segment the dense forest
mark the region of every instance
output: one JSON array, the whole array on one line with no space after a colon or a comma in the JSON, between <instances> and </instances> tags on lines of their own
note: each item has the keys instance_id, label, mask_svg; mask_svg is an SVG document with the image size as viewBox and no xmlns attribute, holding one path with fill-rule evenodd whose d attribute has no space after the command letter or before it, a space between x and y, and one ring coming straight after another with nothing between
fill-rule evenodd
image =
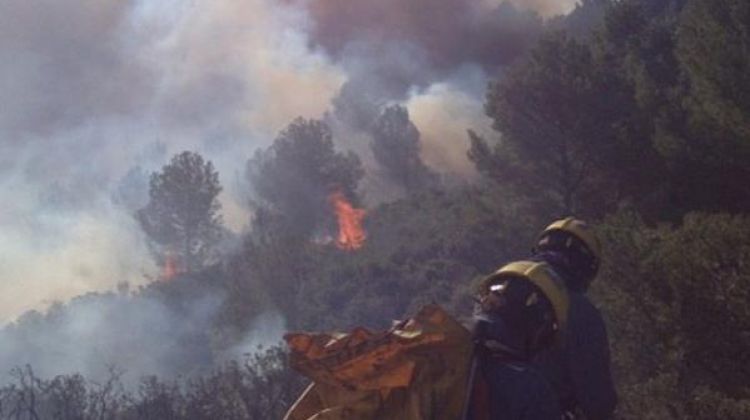
<instances>
[{"instance_id":1,"label":"dense forest","mask_svg":"<svg viewBox=\"0 0 750 420\"><path fill-rule=\"evenodd\" d=\"M594 224L605 248L603 267L591 290L592 298L607 322L619 399L617 419L750 419L750 214L750 3L744 0L587 0L567 16L544 21L529 15L526 24L531 36L513 45L521 50L512 62L498 63L483 103L495 133L482 135L471 127L462 142L478 176L469 181L455 179L425 164L420 155L420 132L402 104L382 104L364 113L347 104L322 119L295 118L271 143L248 158L245 176L253 215L248 232L236 238L224 227L217 197L223 187L212 163L196 152L178 153L149 179L148 203L132 213L147 236L162 275L147 286L87 295L42 313L30 312L2 330L3 353L30 352L31 365L16 367L0 394L1 419L279 419L305 384L305 379L288 369L283 347L243 348L245 336L272 313L281 316L284 330L343 330L360 325L380 329L435 301L463 320L470 314L472 287L480 277L508 261L526 256L540 230L557 217L573 214ZM107 342L111 352L132 338L122 333L141 326L133 318L151 318L149 339L137 345L155 359L144 369L153 373L134 382L121 379L128 366L102 366L102 371L45 378L45 367L34 364L34 349L66 345L65 326L91 312L119 335ZM369 169L355 151L340 147L335 124L348 113L355 114L379 173L395 190L388 199L369 198L361 187ZM364 228L359 238L343 237L337 210L354 212ZM155 343L168 334L181 345L165 349ZM73 363L63 357L43 363Z\"/></svg>"}]
</instances>

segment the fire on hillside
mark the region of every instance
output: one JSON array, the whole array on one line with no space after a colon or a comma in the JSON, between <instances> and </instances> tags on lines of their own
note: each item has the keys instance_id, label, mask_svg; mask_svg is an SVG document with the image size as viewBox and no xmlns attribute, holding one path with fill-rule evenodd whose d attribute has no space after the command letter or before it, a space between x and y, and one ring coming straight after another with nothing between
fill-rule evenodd
<instances>
[{"instance_id":1,"label":"fire on hillside","mask_svg":"<svg viewBox=\"0 0 750 420\"><path fill-rule=\"evenodd\" d=\"M341 191L335 191L329 196L329 200L332 206L337 219L339 232L336 242L336 246L340 249L348 251L353 251L362 247L366 239L366 233L362 225L362 222L366 214L366 210L356 208L349 202Z\"/></svg>"},{"instance_id":2,"label":"fire on hillside","mask_svg":"<svg viewBox=\"0 0 750 420\"><path fill-rule=\"evenodd\" d=\"M170 281L176 277L181 272L178 258L173 252L167 252L162 270L160 277L161 281Z\"/></svg>"}]
</instances>

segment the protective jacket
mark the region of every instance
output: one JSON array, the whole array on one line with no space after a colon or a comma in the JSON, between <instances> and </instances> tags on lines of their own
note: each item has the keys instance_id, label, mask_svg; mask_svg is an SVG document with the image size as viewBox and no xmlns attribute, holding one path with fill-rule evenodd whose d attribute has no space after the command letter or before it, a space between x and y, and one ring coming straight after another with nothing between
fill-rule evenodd
<instances>
[{"instance_id":1,"label":"protective jacket","mask_svg":"<svg viewBox=\"0 0 750 420\"><path fill-rule=\"evenodd\" d=\"M541 255L537 258L549 263L558 274L566 280L566 284L573 285L569 289L570 302L567 326L563 332L563 339L551 349L542 352L535 357L535 364L549 381L558 396L562 410L566 412L581 414L588 420L604 420L612 417L617 401L617 397L610 370L610 353L606 327L601 314L584 293L576 285L581 284L573 279L565 278L568 274L562 266L556 264L554 256Z\"/></svg>"},{"instance_id":2,"label":"protective jacket","mask_svg":"<svg viewBox=\"0 0 750 420\"><path fill-rule=\"evenodd\" d=\"M469 415L470 420L559 420L562 413L556 396L546 379L532 364L529 350L525 348L525 338L518 330L511 327L503 316L496 314L483 312L481 306L476 305L474 315L475 323L472 333L475 344L476 371L472 385Z\"/></svg>"},{"instance_id":3,"label":"protective jacket","mask_svg":"<svg viewBox=\"0 0 750 420\"><path fill-rule=\"evenodd\" d=\"M482 362L475 385L470 413L470 420L560 420L561 414L556 397L546 379L529 364L521 362L509 362L490 357Z\"/></svg>"}]
</instances>

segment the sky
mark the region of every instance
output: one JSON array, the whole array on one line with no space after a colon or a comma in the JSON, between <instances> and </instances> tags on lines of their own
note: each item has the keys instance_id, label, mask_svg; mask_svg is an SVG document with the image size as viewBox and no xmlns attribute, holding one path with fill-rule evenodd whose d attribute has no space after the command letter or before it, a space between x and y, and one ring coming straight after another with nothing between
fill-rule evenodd
<instances>
[{"instance_id":1,"label":"sky","mask_svg":"<svg viewBox=\"0 0 750 420\"><path fill-rule=\"evenodd\" d=\"M360 97L374 97L378 103L403 103L422 134L424 162L441 172L470 177L472 170L465 158L466 129L487 127L481 103L489 69L513 55L514 37L522 36L532 19L492 19L500 0L159 0L112 0L104 2L85 0L31 0L0 2L0 294L0 323L11 321L22 313L93 291L111 290L124 281L136 286L153 280L158 273L131 212L143 205L146 176L164 165L175 152L194 150L216 163L224 189L221 197L224 218L229 228L239 233L248 223L243 166L256 148L269 145L277 133L295 117L322 118L347 85ZM519 9L534 10L547 17L570 11L575 1L512 0ZM353 137L336 139L340 146L355 148ZM497 45L487 39L511 40Z\"/></svg>"}]
</instances>

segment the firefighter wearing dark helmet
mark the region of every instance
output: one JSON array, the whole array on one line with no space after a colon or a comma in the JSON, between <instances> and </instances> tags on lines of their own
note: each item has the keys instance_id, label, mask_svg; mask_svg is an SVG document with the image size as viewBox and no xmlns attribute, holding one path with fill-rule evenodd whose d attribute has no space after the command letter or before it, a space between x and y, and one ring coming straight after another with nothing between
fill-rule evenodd
<instances>
[{"instance_id":1,"label":"firefighter wearing dark helmet","mask_svg":"<svg viewBox=\"0 0 750 420\"><path fill-rule=\"evenodd\" d=\"M601 247L596 235L583 221L570 217L554 222L542 232L533 251L533 260L545 262L563 279L569 293L570 305L563 337L559 344L537 356L535 363L550 381L560 400L560 405L569 418L595 420L610 419L618 402L610 371L610 357L607 333L602 316L585 294L598 272L601 256Z\"/></svg>"},{"instance_id":2,"label":"firefighter wearing dark helmet","mask_svg":"<svg viewBox=\"0 0 750 420\"><path fill-rule=\"evenodd\" d=\"M547 264L528 261L519 261L506 265L484 279L481 284L474 315L475 366L473 370L470 403L465 418L473 420L559 420L561 415L557 397L546 379L532 364L534 356L554 343L565 324L569 306L568 295L562 280L558 278Z\"/></svg>"}]
</instances>

